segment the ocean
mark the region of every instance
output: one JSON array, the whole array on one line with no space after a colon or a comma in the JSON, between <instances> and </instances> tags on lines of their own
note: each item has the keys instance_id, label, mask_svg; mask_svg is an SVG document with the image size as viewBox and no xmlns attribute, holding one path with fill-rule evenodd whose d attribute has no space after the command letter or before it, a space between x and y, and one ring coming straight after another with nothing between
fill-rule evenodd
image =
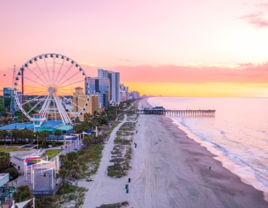
<instances>
[{"instance_id":1,"label":"ocean","mask_svg":"<svg viewBox=\"0 0 268 208\"><path fill-rule=\"evenodd\" d=\"M154 97L147 100L153 106L162 106L167 109L186 110L212 109L216 111L215 117L187 117L169 116L179 127L187 133L189 137L195 140L208 148L208 150L218 156L214 158L220 160L225 167L239 176L246 183L253 185L255 188L265 192L265 198L268 199L268 108L268 98L227 98L171 97Z\"/></svg>"}]
</instances>

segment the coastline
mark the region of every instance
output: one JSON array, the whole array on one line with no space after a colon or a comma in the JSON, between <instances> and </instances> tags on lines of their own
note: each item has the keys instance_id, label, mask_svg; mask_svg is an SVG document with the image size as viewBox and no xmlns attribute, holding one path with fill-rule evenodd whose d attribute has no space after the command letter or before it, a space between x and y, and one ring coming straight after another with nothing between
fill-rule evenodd
<instances>
[{"instance_id":1,"label":"coastline","mask_svg":"<svg viewBox=\"0 0 268 208\"><path fill-rule=\"evenodd\" d=\"M139 198L139 201L132 201L134 207L268 207L268 203L264 198L264 192L257 190L251 185L242 182L241 178L223 166L221 162L213 157L218 156L213 154L205 147L193 139L189 138L186 133L175 124L171 118L162 116L152 115L143 115L138 119L142 126L140 135L134 138L134 141L143 142L142 146L143 152L141 152L143 158L138 157L134 152L133 170L130 174L137 173L136 168L138 169L140 179L136 177L137 182L134 183L134 189L133 198ZM145 99L140 102L140 107L150 107L150 104ZM136 167L139 164L143 164L142 167ZM141 192L144 196L135 192ZM211 165L211 170L208 169Z\"/></svg>"},{"instance_id":2,"label":"coastline","mask_svg":"<svg viewBox=\"0 0 268 208\"><path fill-rule=\"evenodd\" d=\"M192 139L203 146L207 148L210 153L217 155L213 158L220 161L225 168L229 170L240 178L243 182L252 186L256 189L261 191L264 193L264 197L267 202L268 200L268 189L267 184L268 178L263 175L260 174L251 170L250 167L241 166L241 164L236 163L236 161L231 159L220 147L216 144L202 139L202 137L200 137L194 133L189 128L178 121L176 116L168 116L171 120L172 118L173 123L179 128L183 131ZM155 106L147 99L148 104L152 107Z\"/></svg>"}]
</instances>

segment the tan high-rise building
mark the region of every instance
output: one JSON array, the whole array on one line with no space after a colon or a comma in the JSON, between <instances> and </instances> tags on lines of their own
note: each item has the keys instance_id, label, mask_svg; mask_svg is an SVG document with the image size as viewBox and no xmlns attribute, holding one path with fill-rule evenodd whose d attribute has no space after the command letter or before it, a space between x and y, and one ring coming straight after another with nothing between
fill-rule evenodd
<instances>
[{"instance_id":1,"label":"tan high-rise building","mask_svg":"<svg viewBox=\"0 0 268 208\"><path fill-rule=\"evenodd\" d=\"M76 104L73 104L73 112L81 112L85 105L86 101L88 97L88 96L84 94L83 89L84 88L78 87L74 89L76 90L75 91L73 95L73 100L72 102ZM90 115L94 115L95 110L97 113L98 111L98 96L96 95L92 95L94 96L89 96L89 100L87 106L85 107L85 111L86 113L90 113ZM84 113L83 115L79 115L79 118L82 122L84 119Z\"/></svg>"}]
</instances>

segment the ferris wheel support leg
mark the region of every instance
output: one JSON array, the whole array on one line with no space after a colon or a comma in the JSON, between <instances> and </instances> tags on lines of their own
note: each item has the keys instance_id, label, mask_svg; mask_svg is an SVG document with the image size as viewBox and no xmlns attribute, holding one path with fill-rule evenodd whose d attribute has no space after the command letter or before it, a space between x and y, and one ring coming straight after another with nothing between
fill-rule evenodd
<instances>
[{"instance_id":1,"label":"ferris wheel support leg","mask_svg":"<svg viewBox=\"0 0 268 208\"><path fill-rule=\"evenodd\" d=\"M66 119L65 122L67 124L71 123L71 121L66 111L61 102L59 98L58 97L58 101L59 107L61 110L63 117Z\"/></svg>"},{"instance_id":2,"label":"ferris wheel support leg","mask_svg":"<svg viewBox=\"0 0 268 208\"><path fill-rule=\"evenodd\" d=\"M68 122L68 115L67 117L66 112L62 105L60 100L59 99L58 97L57 99L58 105L58 109L59 109L62 115L62 116L64 119L65 124L69 123Z\"/></svg>"},{"instance_id":3,"label":"ferris wheel support leg","mask_svg":"<svg viewBox=\"0 0 268 208\"><path fill-rule=\"evenodd\" d=\"M49 99L49 96L47 96L43 105L40 111L38 112L43 113L44 111L45 106L46 107L48 99Z\"/></svg>"},{"instance_id":4,"label":"ferris wheel support leg","mask_svg":"<svg viewBox=\"0 0 268 208\"><path fill-rule=\"evenodd\" d=\"M61 110L63 109L59 109L59 106L58 101L54 93L53 94L54 101L55 101L58 108L59 113L63 123L65 126L65 120L64 120Z\"/></svg>"},{"instance_id":5,"label":"ferris wheel support leg","mask_svg":"<svg viewBox=\"0 0 268 208\"><path fill-rule=\"evenodd\" d=\"M49 111L49 106L51 102L52 98L52 96L50 95L46 105L44 108L44 116L47 117L48 117Z\"/></svg>"}]
</instances>

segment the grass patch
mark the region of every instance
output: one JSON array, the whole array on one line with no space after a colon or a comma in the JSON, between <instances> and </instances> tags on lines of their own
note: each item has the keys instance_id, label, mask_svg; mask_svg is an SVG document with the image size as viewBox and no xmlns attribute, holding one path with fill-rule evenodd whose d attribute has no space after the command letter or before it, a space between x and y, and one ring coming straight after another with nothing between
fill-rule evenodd
<instances>
[{"instance_id":1,"label":"grass patch","mask_svg":"<svg viewBox=\"0 0 268 208\"><path fill-rule=\"evenodd\" d=\"M134 113L128 113L127 116L127 121L136 121L138 117L138 114Z\"/></svg>"},{"instance_id":2,"label":"grass patch","mask_svg":"<svg viewBox=\"0 0 268 208\"><path fill-rule=\"evenodd\" d=\"M134 131L135 129L135 127L136 123L132 122L125 122L120 128L119 130L121 130Z\"/></svg>"},{"instance_id":3,"label":"grass patch","mask_svg":"<svg viewBox=\"0 0 268 208\"><path fill-rule=\"evenodd\" d=\"M49 156L47 157L51 159L53 158L58 154L64 150L62 149L56 149L54 150L48 150L45 152L45 156Z\"/></svg>"},{"instance_id":4,"label":"grass patch","mask_svg":"<svg viewBox=\"0 0 268 208\"><path fill-rule=\"evenodd\" d=\"M115 144L128 145L130 145L132 141L127 139L122 138L124 139L121 138L121 137L116 137L114 141Z\"/></svg>"},{"instance_id":5,"label":"grass patch","mask_svg":"<svg viewBox=\"0 0 268 208\"><path fill-rule=\"evenodd\" d=\"M84 197L85 199L85 193L83 193L89 190L84 187L80 187L78 188L66 183L65 185L61 186L56 196L57 200L57 204L61 206L56 206L59 207L67 207L66 204L67 203L71 201L75 201L75 206L73 207L77 208L81 207L82 204L83 206Z\"/></svg>"},{"instance_id":6,"label":"grass patch","mask_svg":"<svg viewBox=\"0 0 268 208\"><path fill-rule=\"evenodd\" d=\"M7 147L7 152L16 151L27 151L30 149L18 149L18 147ZM2 147L2 145L0 148L0 152L6 152L6 147Z\"/></svg>"},{"instance_id":7,"label":"grass patch","mask_svg":"<svg viewBox=\"0 0 268 208\"><path fill-rule=\"evenodd\" d=\"M124 118L124 114L122 114L118 117L118 121L122 121Z\"/></svg>"},{"instance_id":8,"label":"grass patch","mask_svg":"<svg viewBox=\"0 0 268 208\"><path fill-rule=\"evenodd\" d=\"M89 179L89 178L91 175L96 173L99 166L100 161L102 156L102 151L104 147L104 144L100 144L102 143L98 144L90 145L87 149L83 150L80 151L77 161L82 168L82 172L83 171L79 176L79 178L83 179ZM90 171L89 169L90 167Z\"/></svg>"},{"instance_id":9,"label":"grass patch","mask_svg":"<svg viewBox=\"0 0 268 208\"><path fill-rule=\"evenodd\" d=\"M108 127L108 125L104 124L99 126L98 125L98 129L104 129Z\"/></svg>"},{"instance_id":10,"label":"grass patch","mask_svg":"<svg viewBox=\"0 0 268 208\"><path fill-rule=\"evenodd\" d=\"M46 151L44 156L47 156L48 155L49 160L53 159L54 157L62 151L64 150L62 149L57 149L53 150L48 150ZM30 163L36 163L41 161L40 158L39 160L35 160L27 161ZM43 160L46 160L46 157L44 157Z\"/></svg>"},{"instance_id":11,"label":"grass patch","mask_svg":"<svg viewBox=\"0 0 268 208\"><path fill-rule=\"evenodd\" d=\"M126 176L128 171L131 167L129 164L131 159L132 149L131 147L127 147L127 150L125 156L124 154L124 158L116 158L110 161L111 162L115 162L115 164L110 166L108 166L107 171L107 175L111 177L120 178L124 176ZM115 161L115 160L119 160L120 161Z\"/></svg>"},{"instance_id":12,"label":"grass patch","mask_svg":"<svg viewBox=\"0 0 268 208\"><path fill-rule=\"evenodd\" d=\"M117 131L116 135L117 133L117 136L131 136L135 134L134 132L122 131L118 130L120 131Z\"/></svg>"},{"instance_id":13,"label":"grass patch","mask_svg":"<svg viewBox=\"0 0 268 208\"><path fill-rule=\"evenodd\" d=\"M124 202L112 204L107 204L99 206L101 207L95 207L98 208L122 208L130 205L129 204L127 201L124 201Z\"/></svg>"},{"instance_id":14,"label":"grass patch","mask_svg":"<svg viewBox=\"0 0 268 208\"><path fill-rule=\"evenodd\" d=\"M67 194L75 192L76 188L76 187L73 186L68 183L65 183L65 185L62 185L59 190L58 189L57 195Z\"/></svg>"},{"instance_id":15,"label":"grass patch","mask_svg":"<svg viewBox=\"0 0 268 208\"><path fill-rule=\"evenodd\" d=\"M118 124L122 122L118 121L116 123L115 121L112 125L112 129L110 130L112 130L116 127L117 127Z\"/></svg>"}]
</instances>

